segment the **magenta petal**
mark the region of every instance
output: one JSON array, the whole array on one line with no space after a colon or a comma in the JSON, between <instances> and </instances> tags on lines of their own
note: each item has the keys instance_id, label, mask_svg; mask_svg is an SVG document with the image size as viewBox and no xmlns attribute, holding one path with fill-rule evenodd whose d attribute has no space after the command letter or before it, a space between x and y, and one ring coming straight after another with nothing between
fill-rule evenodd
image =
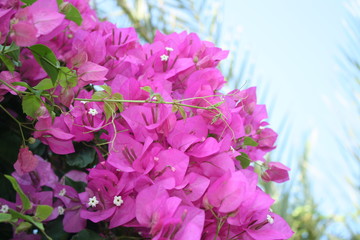
<instances>
[{"instance_id":1,"label":"magenta petal","mask_svg":"<svg viewBox=\"0 0 360 240\"><path fill-rule=\"evenodd\" d=\"M16 171L19 175L24 175L22 174L27 173L33 171L37 167L39 160L33 154L29 149L27 146L25 147L20 148L17 161L15 162L14 167Z\"/></svg>"},{"instance_id":2,"label":"magenta petal","mask_svg":"<svg viewBox=\"0 0 360 240\"><path fill-rule=\"evenodd\" d=\"M24 22L20 22L16 24L12 25L14 32L12 36L13 39L18 46L25 47L33 45L37 42L37 38L36 37L37 33L37 29L30 23Z\"/></svg>"},{"instance_id":3,"label":"magenta petal","mask_svg":"<svg viewBox=\"0 0 360 240\"><path fill-rule=\"evenodd\" d=\"M220 146L216 139L211 137L208 137L204 142L195 144L195 145L190 148L187 152L189 155L200 158L206 157L216 153L220 150Z\"/></svg>"},{"instance_id":4,"label":"magenta petal","mask_svg":"<svg viewBox=\"0 0 360 240\"><path fill-rule=\"evenodd\" d=\"M75 210L73 211L66 211L63 221L64 229L67 232L71 233L75 233L80 231L84 229L86 225L86 220L81 218L80 216L80 212L79 210Z\"/></svg>"},{"instance_id":5,"label":"magenta petal","mask_svg":"<svg viewBox=\"0 0 360 240\"><path fill-rule=\"evenodd\" d=\"M82 210L80 211L80 215L82 218L91 220L91 221L96 223L107 219L113 215L116 209L115 205L114 207L109 208L104 210L94 211L94 212L86 210Z\"/></svg>"},{"instance_id":6,"label":"magenta petal","mask_svg":"<svg viewBox=\"0 0 360 240\"><path fill-rule=\"evenodd\" d=\"M104 67L89 61L81 65L78 70L78 73L80 77L80 79L86 82L91 83L93 82L106 80L105 75L107 74L108 70L108 69Z\"/></svg>"},{"instance_id":7,"label":"magenta petal","mask_svg":"<svg viewBox=\"0 0 360 240\"><path fill-rule=\"evenodd\" d=\"M109 228L113 228L118 226L123 225L135 218L135 200L129 197L125 199L123 205L120 205L122 206L116 208L115 212L110 221L110 225Z\"/></svg>"}]
</instances>

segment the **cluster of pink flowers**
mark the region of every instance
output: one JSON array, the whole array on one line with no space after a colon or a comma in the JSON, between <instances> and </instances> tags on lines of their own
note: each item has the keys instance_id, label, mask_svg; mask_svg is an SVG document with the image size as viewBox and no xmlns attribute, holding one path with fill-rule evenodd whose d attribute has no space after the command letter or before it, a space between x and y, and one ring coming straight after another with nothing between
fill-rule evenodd
<instances>
[{"instance_id":1,"label":"cluster of pink flowers","mask_svg":"<svg viewBox=\"0 0 360 240\"><path fill-rule=\"evenodd\" d=\"M48 221L64 215L64 227L67 232L78 232L86 227L86 219L96 223L102 221L109 222L109 229L120 226L136 228L141 237L156 239L275 239L289 239L293 234L287 223L270 209L274 200L258 187L258 175L254 170L253 164L262 165L262 180L281 182L288 180L288 168L280 163L267 163L264 158L265 154L273 149L277 134L267 126L266 106L257 104L255 89L237 90L224 94L219 91L226 81L217 67L220 61L227 57L228 52L216 47L211 42L201 41L196 34L183 32L167 35L157 32L153 43L141 44L133 28L118 28L112 23L99 21L85 0L69 0L58 5L56 0L39 0L23 9L20 1L0 1L0 43L5 45L12 42L21 47L20 61L22 65L13 73L3 70L0 74L0 78L9 84L20 81L25 82L32 87L37 85L48 76L27 47L37 44L47 45L53 52L62 65L76 72L77 78L76 83L67 82L50 89L57 97L54 102L63 110L54 117L43 104L37 111L34 137L47 145L53 153L63 155L75 152L74 142L96 143L96 135L107 142L107 154L103 154L94 144L100 162L93 168L87 169L88 173L70 172L65 176L86 183L86 191L78 193L52 172L50 163L33 154L25 147L21 149L15 167L15 176L34 204L45 204L55 207ZM83 20L80 26L65 17L62 10L69 2L81 12ZM7 92L17 94L7 86L0 85L2 99ZM16 207L2 199L1 206ZM43 191L42 186L48 186L53 191ZM22 86L15 86L20 92L26 89ZM246 164L246 160L251 160L252 164Z\"/></svg>"}]
</instances>

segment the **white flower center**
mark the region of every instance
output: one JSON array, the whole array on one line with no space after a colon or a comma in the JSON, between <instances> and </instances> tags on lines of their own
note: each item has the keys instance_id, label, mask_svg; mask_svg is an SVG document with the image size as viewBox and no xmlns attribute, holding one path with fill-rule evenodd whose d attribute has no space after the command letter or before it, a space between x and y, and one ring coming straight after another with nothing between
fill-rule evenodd
<instances>
[{"instance_id":1,"label":"white flower center","mask_svg":"<svg viewBox=\"0 0 360 240\"><path fill-rule=\"evenodd\" d=\"M164 54L160 56L162 62L163 61L168 61L169 57L170 56Z\"/></svg>"},{"instance_id":2,"label":"white flower center","mask_svg":"<svg viewBox=\"0 0 360 240\"><path fill-rule=\"evenodd\" d=\"M59 192L59 196L64 196L66 193L66 189L64 188L60 190L62 191Z\"/></svg>"},{"instance_id":3,"label":"white flower center","mask_svg":"<svg viewBox=\"0 0 360 240\"><path fill-rule=\"evenodd\" d=\"M274 219L269 215L267 215L267 221L271 224L273 224L274 223Z\"/></svg>"},{"instance_id":4,"label":"white flower center","mask_svg":"<svg viewBox=\"0 0 360 240\"><path fill-rule=\"evenodd\" d=\"M80 101L82 104L86 104L88 102L86 101Z\"/></svg>"},{"instance_id":5,"label":"white flower center","mask_svg":"<svg viewBox=\"0 0 360 240\"><path fill-rule=\"evenodd\" d=\"M91 197L93 198L89 198L88 206L91 207L96 207L97 204L99 204L99 202L96 197L96 196Z\"/></svg>"},{"instance_id":6,"label":"white flower center","mask_svg":"<svg viewBox=\"0 0 360 240\"><path fill-rule=\"evenodd\" d=\"M58 206L58 213L59 215L63 215L65 210L62 206Z\"/></svg>"},{"instance_id":7,"label":"white flower center","mask_svg":"<svg viewBox=\"0 0 360 240\"><path fill-rule=\"evenodd\" d=\"M173 48L169 47L165 47L165 50L170 52L174 50Z\"/></svg>"},{"instance_id":8,"label":"white flower center","mask_svg":"<svg viewBox=\"0 0 360 240\"><path fill-rule=\"evenodd\" d=\"M88 112L88 114L89 114L93 116L97 115L98 113L96 109L90 108Z\"/></svg>"},{"instance_id":9,"label":"white flower center","mask_svg":"<svg viewBox=\"0 0 360 240\"><path fill-rule=\"evenodd\" d=\"M7 213L9 209L8 205L5 204L1 206L0 212L3 213Z\"/></svg>"},{"instance_id":10,"label":"white flower center","mask_svg":"<svg viewBox=\"0 0 360 240\"><path fill-rule=\"evenodd\" d=\"M121 206L123 203L122 197L120 196L115 196L113 201L114 205L119 206Z\"/></svg>"}]
</instances>

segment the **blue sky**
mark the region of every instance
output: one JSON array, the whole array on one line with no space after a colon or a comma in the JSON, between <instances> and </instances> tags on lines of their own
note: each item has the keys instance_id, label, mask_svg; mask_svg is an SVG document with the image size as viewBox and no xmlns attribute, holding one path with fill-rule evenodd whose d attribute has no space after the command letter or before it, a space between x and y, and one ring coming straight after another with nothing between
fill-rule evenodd
<instances>
[{"instance_id":1,"label":"blue sky","mask_svg":"<svg viewBox=\"0 0 360 240\"><path fill-rule=\"evenodd\" d=\"M321 210L329 214L340 214L349 213L354 210L349 201L359 201L347 182L353 172L349 155L345 154L341 142L347 141L342 130L352 122L347 119L358 118L343 86L345 81L352 81L345 78L339 63L343 57L341 48L349 44L347 31L344 26L344 21L348 18L349 14L345 7L345 1L337 0L304 0L300 1L290 0L273 0L269 1L251 0L226 0L223 15L223 37L227 39L232 38L240 39L240 46L227 45L227 40L223 42L223 48L236 47L237 54L241 54L245 51L249 51L255 67L255 76L252 81L248 82L247 86L257 85L261 101L267 105L270 113L270 123L275 130L282 130L284 118L288 123L288 136L285 140L285 133L279 137L277 152L286 153L280 156L275 154L279 160L295 168L297 158L303 150L306 137L311 136L310 172L313 190L316 194L316 198Z\"/></svg>"}]
</instances>

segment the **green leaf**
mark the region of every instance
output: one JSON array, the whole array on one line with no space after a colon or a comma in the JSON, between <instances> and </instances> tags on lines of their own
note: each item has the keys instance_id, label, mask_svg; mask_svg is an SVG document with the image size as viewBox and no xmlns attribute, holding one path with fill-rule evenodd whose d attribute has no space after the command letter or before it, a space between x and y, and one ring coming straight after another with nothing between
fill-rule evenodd
<instances>
[{"instance_id":1,"label":"green leaf","mask_svg":"<svg viewBox=\"0 0 360 240\"><path fill-rule=\"evenodd\" d=\"M13 82L12 85L15 86L22 86L30 90L30 91L34 90L25 82Z\"/></svg>"},{"instance_id":2,"label":"green leaf","mask_svg":"<svg viewBox=\"0 0 360 240\"><path fill-rule=\"evenodd\" d=\"M110 95L107 93L103 91L97 91L99 92L95 92L92 96L92 99L97 100L101 100L109 97Z\"/></svg>"},{"instance_id":3,"label":"green leaf","mask_svg":"<svg viewBox=\"0 0 360 240\"><path fill-rule=\"evenodd\" d=\"M112 94L112 90L110 86L105 85L101 85L103 86L99 86L105 90L105 92L107 92L110 96Z\"/></svg>"},{"instance_id":4,"label":"green leaf","mask_svg":"<svg viewBox=\"0 0 360 240\"><path fill-rule=\"evenodd\" d=\"M95 240L101 240L102 238L96 233L90 230L86 229L85 229L81 231L72 237L71 240L90 240L88 239Z\"/></svg>"},{"instance_id":5,"label":"green leaf","mask_svg":"<svg viewBox=\"0 0 360 240\"><path fill-rule=\"evenodd\" d=\"M13 218L19 218L31 223L36 227L40 229L42 231L44 231L44 227L42 223L37 222L30 216L22 214L12 209L9 209L9 211Z\"/></svg>"},{"instance_id":6,"label":"green leaf","mask_svg":"<svg viewBox=\"0 0 360 240\"><path fill-rule=\"evenodd\" d=\"M11 59L10 60L7 56L3 55L0 55L0 58L10 72L14 72L15 68L14 64Z\"/></svg>"},{"instance_id":7,"label":"green leaf","mask_svg":"<svg viewBox=\"0 0 360 240\"><path fill-rule=\"evenodd\" d=\"M29 116L33 117L31 118L36 118L36 111L40 108L41 104L40 98L34 95L26 95L23 97L22 104L23 112Z\"/></svg>"},{"instance_id":8,"label":"green leaf","mask_svg":"<svg viewBox=\"0 0 360 240\"><path fill-rule=\"evenodd\" d=\"M236 160L240 161L240 163L243 169L245 169L249 166L251 161L248 155L242 152L241 151L241 155L237 156L236 159Z\"/></svg>"},{"instance_id":9,"label":"green leaf","mask_svg":"<svg viewBox=\"0 0 360 240\"><path fill-rule=\"evenodd\" d=\"M0 213L0 222L7 222L11 221L12 217L11 214L4 213Z\"/></svg>"},{"instance_id":10,"label":"green leaf","mask_svg":"<svg viewBox=\"0 0 360 240\"><path fill-rule=\"evenodd\" d=\"M114 113L115 115L116 109L116 103L106 102L104 102L104 111L106 119L106 121L111 118Z\"/></svg>"},{"instance_id":11,"label":"green leaf","mask_svg":"<svg viewBox=\"0 0 360 240\"><path fill-rule=\"evenodd\" d=\"M86 147L87 148L82 148L78 150L74 153L66 155L66 161L68 165L73 167L84 168L95 161L96 157L96 153L95 149Z\"/></svg>"},{"instance_id":12,"label":"green leaf","mask_svg":"<svg viewBox=\"0 0 360 240\"><path fill-rule=\"evenodd\" d=\"M84 192L87 185L85 182L79 181L75 181L70 178L66 177L65 178L65 185L71 186L72 187L79 193Z\"/></svg>"},{"instance_id":13,"label":"green leaf","mask_svg":"<svg viewBox=\"0 0 360 240\"><path fill-rule=\"evenodd\" d=\"M37 221L41 222L47 219L51 214L53 210L54 209L50 206L46 205L38 205L36 209L35 215L34 218Z\"/></svg>"},{"instance_id":14,"label":"green leaf","mask_svg":"<svg viewBox=\"0 0 360 240\"><path fill-rule=\"evenodd\" d=\"M244 144L246 146L254 146L254 147L258 146L258 144L255 140L250 137L247 137L247 135L244 139L243 145Z\"/></svg>"},{"instance_id":15,"label":"green leaf","mask_svg":"<svg viewBox=\"0 0 360 240\"><path fill-rule=\"evenodd\" d=\"M50 78L46 78L41 81L34 87L32 88L39 90L47 90L51 89L55 87L53 84L51 79Z\"/></svg>"},{"instance_id":16,"label":"green leaf","mask_svg":"<svg viewBox=\"0 0 360 240\"><path fill-rule=\"evenodd\" d=\"M112 95L112 99L117 100L123 100L123 96L119 93L116 93ZM123 107L123 103L121 102L116 102L116 105L120 112L121 112L125 109Z\"/></svg>"},{"instance_id":17,"label":"green leaf","mask_svg":"<svg viewBox=\"0 0 360 240\"><path fill-rule=\"evenodd\" d=\"M25 210L31 209L32 205L29 199L24 193L18 183L15 178L9 175L4 175L11 183L14 189L19 195L21 199L24 211ZM9 211L11 210L10 208Z\"/></svg>"},{"instance_id":18,"label":"green leaf","mask_svg":"<svg viewBox=\"0 0 360 240\"><path fill-rule=\"evenodd\" d=\"M59 70L58 78L57 79L59 80L59 84L64 88L69 87L74 87L76 86L78 82L78 78L75 71L72 70L66 67L60 67Z\"/></svg>"},{"instance_id":19,"label":"green leaf","mask_svg":"<svg viewBox=\"0 0 360 240\"><path fill-rule=\"evenodd\" d=\"M22 222L16 227L16 231L15 229L16 233L18 233L23 232L29 230L32 226L32 224L28 222Z\"/></svg>"},{"instance_id":20,"label":"green leaf","mask_svg":"<svg viewBox=\"0 0 360 240\"><path fill-rule=\"evenodd\" d=\"M51 49L46 46L41 44L37 44L30 47L29 48L33 54L36 60L50 77L54 84L57 79L59 72L59 67L60 65L55 55Z\"/></svg>"},{"instance_id":21,"label":"green leaf","mask_svg":"<svg viewBox=\"0 0 360 240\"><path fill-rule=\"evenodd\" d=\"M150 86L145 86L140 88L145 91L151 93L149 94L153 94L154 93Z\"/></svg>"},{"instance_id":22,"label":"green leaf","mask_svg":"<svg viewBox=\"0 0 360 240\"><path fill-rule=\"evenodd\" d=\"M183 107L182 106L178 106L179 111L183 119L186 119L187 117L186 113Z\"/></svg>"},{"instance_id":23,"label":"green leaf","mask_svg":"<svg viewBox=\"0 0 360 240\"><path fill-rule=\"evenodd\" d=\"M4 54L10 56L13 60L18 61L19 59L20 50L19 46L18 46L13 42L12 41L11 45L7 46L3 47L5 46L0 45L0 49L3 49Z\"/></svg>"},{"instance_id":24,"label":"green leaf","mask_svg":"<svg viewBox=\"0 0 360 240\"><path fill-rule=\"evenodd\" d=\"M80 26L81 25L83 20L81 15L79 11L75 6L70 3L66 2L68 3L63 4L65 3L60 4L61 12L62 13L65 15L65 18L74 22L78 25Z\"/></svg>"},{"instance_id":25,"label":"green leaf","mask_svg":"<svg viewBox=\"0 0 360 240\"><path fill-rule=\"evenodd\" d=\"M37 1L38 0L21 0L21 2L22 2L29 6L30 5L31 5Z\"/></svg>"}]
</instances>

